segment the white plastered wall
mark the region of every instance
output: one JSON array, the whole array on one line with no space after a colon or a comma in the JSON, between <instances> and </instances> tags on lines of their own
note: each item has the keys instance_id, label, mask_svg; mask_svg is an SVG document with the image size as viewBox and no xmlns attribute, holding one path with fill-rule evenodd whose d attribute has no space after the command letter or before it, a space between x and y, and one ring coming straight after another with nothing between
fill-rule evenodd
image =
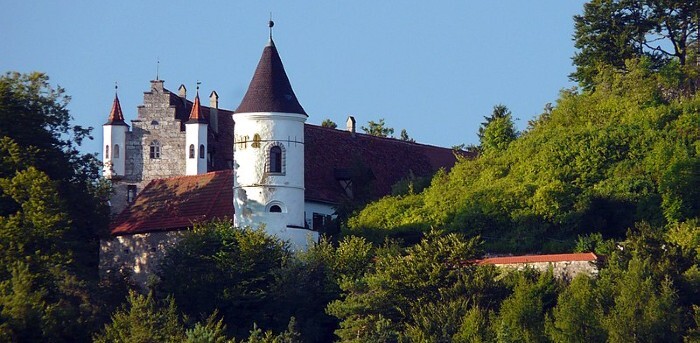
<instances>
[{"instance_id":1,"label":"white plastered wall","mask_svg":"<svg viewBox=\"0 0 700 343\"><path fill-rule=\"evenodd\" d=\"M115 176L125 176L125 164L126 134L128 127L124 125L103 125L103 144L101 150L102 150L103 174L107 179ZM115 145L118 145L119 156L115 158L114 155ZM106 156L106 146L109 146L109 156Z\"/></svg>"},{"instance_id":2,"label":"white plastered wall","mask_svg":"<svg viewBox=\"0 0 700 343\"><path fill-rule=\"evenodd\" d=\"M207 127L208 125L204 123L186 123L186 140L184 156L186 160L186 175L197 175L207 173ZM189 151L190 145L194 145L194 158L189 158ZM199 146L204 144L204 156L200 156L200 151Z\"/></svg>"},{"instance_id":3,"label":"white plastered wall","mask_svg":"<svg viewBox=\"0 0 700 343\"><path fill-rule=\"evenodd\" d=\"M242 227L258 227L262 224L267 232L290 242L293 247L305 248L309 239L316 241L319 234L305 229L304 210L304 123L306 119L305 115L273 112L274 113L238 113L234 115L235 126L234 161L234 204L235 212L234 219L235 225ZM274 146L279 146L283 152L281 173L268 173L269 151ZM270 207L274 205L280 206L282 213L270 212ZM256 133L261 139L254 146Z\"/></svg>"}]
</instances>

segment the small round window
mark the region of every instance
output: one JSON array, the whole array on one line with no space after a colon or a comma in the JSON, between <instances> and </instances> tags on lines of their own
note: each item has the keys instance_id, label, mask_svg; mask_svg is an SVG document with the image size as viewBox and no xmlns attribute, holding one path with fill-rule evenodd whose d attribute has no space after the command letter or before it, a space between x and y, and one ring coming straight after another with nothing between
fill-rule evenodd
<instances>
[{"instance_id":1,"label":"small round window","mask_svg":"<svg viewBox=\"0 0 700 343\"><path fill-rule=\"evenodd\" d=\"M274 206L271 206L269 211L272 212L281 213L282 211L281 207L277 205L272 205Z\"/></svg>"}]
</instances>

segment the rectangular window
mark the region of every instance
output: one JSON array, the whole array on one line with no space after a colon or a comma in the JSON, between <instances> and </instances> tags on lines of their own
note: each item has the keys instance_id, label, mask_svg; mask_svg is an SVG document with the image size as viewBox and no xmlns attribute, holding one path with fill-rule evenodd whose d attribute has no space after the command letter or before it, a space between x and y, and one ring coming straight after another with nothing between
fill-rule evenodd
<instances>
[{"instance_id":1,"label":"rectangular window","mask_svg":"<svg viewBox=\"0 0 700 343\"><path fill-rule=\"evenodd\" d=\"M135 200L136 194L136 185L128 185L127 188L127 203L131 204Z\"/></svg>"},{"instance_id":2,"label":"rectangular window","mask_svg":"<svg viewBox=\"0 0 700 343\"><path fill-rule=\"evenodd\" d=\"M322 231L323 229L325 216L323 214L317 213L313 213L312 220L312 230L315 231Z\"/></svg>"}]
</instances>

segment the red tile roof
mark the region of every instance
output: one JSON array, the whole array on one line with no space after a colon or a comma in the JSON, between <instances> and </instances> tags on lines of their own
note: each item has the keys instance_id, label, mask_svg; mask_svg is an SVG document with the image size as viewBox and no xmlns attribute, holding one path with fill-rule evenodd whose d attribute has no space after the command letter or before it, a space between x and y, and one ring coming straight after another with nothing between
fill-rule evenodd
<instances>
[{"instance_id":1,"label":"red tile roof","mask_svg":"<svg viewBox=\"0 0 700 343\"><path fill-rule=\"evenodd\" d=\"M129 126L125 122L119 100L117 95L115 93L115 98L113 102L113 106L109 115L108 120L104 125L118 125Z\"/></svg>"},{"instance_id":2,"label":"red tile roof","mask_svg":"<svg viewBox=\"0 0 700 343\"><path fill-rule=\"evenodd\" d=\"M477 264L486 265L517 264L548 262L584 261L595 261L599 258L593 253L587 253L553 254L547 255L532 255L518 256L498 257L488 258L476 261Z\"/></svg>"},{"instance_id":3,"label":"red tile roof","mask_svg":"<svg viewBox=\"0 0 700 343\"><path fill-rule=\"evenodd\" d=\"M197 93L193 104L190 112L189 119L186 123L207 123L207 121L204 117L201 112L199 94Z\"/></svg>"},{"instance_id":4,"label":"red tile roof","mask_svg":"<svg viewBox=\"0 0 700 343\"><path fill-rule=\"evenodd\" d=\"M272 39L271 38L269 44L264 48L263 53L247 91L235 113L266 112L296 113L306 115L306 113L298 101L289 81L280 57Z\"/></svg>"},{"instance_id":5,"label":"red tile roof","mask_svg":"<svg viewBox=\"0 0 700 343\"><path fill-rule=\"evenodd\" d=\"M226 170L199 175L174 177L166 179L157 179L150 182L137 197L134 203L123 211L115 218L110 226L110 230L113 235L119 235L160 231L176 230L191 227L193 223L218 218L233 217L233 179L231 170Z\"/></svg>"}]
</instances>

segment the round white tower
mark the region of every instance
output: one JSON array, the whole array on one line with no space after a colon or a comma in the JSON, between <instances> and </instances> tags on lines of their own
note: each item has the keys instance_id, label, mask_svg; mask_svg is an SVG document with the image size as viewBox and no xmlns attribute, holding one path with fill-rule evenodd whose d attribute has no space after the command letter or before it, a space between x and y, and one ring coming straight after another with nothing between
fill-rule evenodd
<instances>
[{"instance_id":1,"label":"round white tower","mask_svg":"<svg viewBox=\"0 0 700 343\"><path fill-rule=\"evenodd\" d=\"M113 106L107 121L103 126L103 176L108 179L124 177L125 173L126 132L128 131L129 127L124 120L118 96L115 94Z\"/></svg>"},{"instance_id":2,"label":"round white tower","mask_svg":"<svg viewBox=\"0 0 700 343\"><path fill-rule=\"evenodd\" d=\"M195 175L207 173L207 141L208 125L201 113L199 96L197 88L197 93L193 104L189 119L185 124L186 128L186 143L185 147L186 169L186 175Z\"/></svg>"},{"instance_id":3,"label":"round white tower","mask_svg":"<svg viewBox=\"0 0 700 343\"><path fill-rule=\"evenodd\" d=\"M304 124L308 116L298 101L293 91L272 38L265 48L250 85L240 105L233 116L235 124L234 155L234 223L240 227L246 226L257 227L263 225L267 232L288 241L298 248L305 248L310 234L312 239L318 239L318 234L305 228L304 199Z\"/></svg>"}]
</instances>

